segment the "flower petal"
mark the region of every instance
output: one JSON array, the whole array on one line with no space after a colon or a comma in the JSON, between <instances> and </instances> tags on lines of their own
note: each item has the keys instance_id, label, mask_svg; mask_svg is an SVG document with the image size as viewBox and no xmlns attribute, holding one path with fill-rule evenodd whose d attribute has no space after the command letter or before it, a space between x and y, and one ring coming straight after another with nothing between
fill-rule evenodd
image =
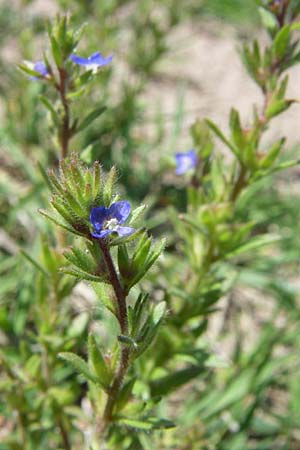
<instances>
[{"instance_id":1,"label":"flower petal","mask_svg":"<svg viewBox=\"0 0 300 450\"><path fill-rule=\"evenodd\" d=\"M31 67L34 71L39 73L41 75L39 76L30 76L29 79L32 80L41 80L41 77L45 77L50 74L49 73L46 64L43 62L45 61L37 61L35 64L31 63Z\"/></svg>"},{"instance_id":2,"label":"flower petal","mask_svg":"<svg viewBox=\"0 0 300 450\"><path fill-rule=\"evenodd\" d=\"M136 231L135 229L131 227L119 226L113 231L115 231L117 232L119 236L123 237L131 235L132 233Z\"/></svg>"},{"instance_id":3,"label":"flower petal","mask_svg":"<svg viewBox=\"0 0 300 450\"><path fill-rule=\"evenodd\" d=\"M91 233L94 238L102 239L103 238L112 233L116 231L114 230L103 230L99 232L93 232Z\"/></svg>"},{"instance_id":4,"label":"flower petal","mask_svg":"<svg viewBox=\"0 0 300 450\"><path fill-rule=\"evenodd\" d=\"M96 52L89 57L89 63L93 65L97 65L98 67L103 66L111 62L112 58L112 55L111 55L106 58L99 52Z\"/></svg>"},{"instance_id":5,"label":"flower petal","mask_svg":"<svg viewBox=\"0 0 300 450\"><path fill-rule=\"evenodd\" d=\"M46 64L45 65L44 61L37 61L34 65L34 70L39 73L43 76L47 76L49 72L48 71Z\"/></svg>"},{"instance_id":6,"label":"flower petal","mask_svg":"<svg viewBox=\"0 0 300 450\"><path fill-rule=\"evenodd\" d=\"M176 153L175 157L177 165L176 172L177 175L181 175L183 174L189 170L196 167L197 163L197 156L194 149L192 149L187 152L183 153Z\"/></svg>"},{"instance_id":7,"label":"flower petal","mask_svg":"<svg viewBox=\"0 0 300 450\"><path fill-rule=\"evenodd\" d=\"M92 208L90 215L90 221L96 231L100 231L101 230L103 226L103 222L107 220L109 217L109 208L105 208L104 206L102 206L98 207Z\"/></svg>"},{"instance_id":8,"label":"flower petal","mask_svg":"<svg viewBox=\"0 0 300 450\"><path fill-rule=\"evenodd\" d=\"M85 65L89 64L89 62L88 58L81 57L77 55L73 54L70 57L71 60L76 64L81 65Z\"/></svg>"},{"instance_id":9,"label":"flower petal","mask_svg":"<svg viewBox=\"0 0 300 450\"><path fill-rule=\"evenodd\" d=\"M111 62L112 58L112 54L106 58L99 52L94 52L91 56L87 58L81 57L73 53L70 57L71 60L76 64L84 66L88 69L91 68L100 67L105 65Z\"/></svg>"},{"instance_id":10,"label":"flower petal","mask_svg":"<svg viewBox=\"0 0 300 450\"><path fill-rule=\"evenodd\" d=\"M127 201L118 201L120 202L113 203L108 210L109 211L109 215L111 218L115 218L117 219L119 224L120 224L124 223L127 219L131 211L131 206L129 202Z\"/></svg>"}]
</instances>

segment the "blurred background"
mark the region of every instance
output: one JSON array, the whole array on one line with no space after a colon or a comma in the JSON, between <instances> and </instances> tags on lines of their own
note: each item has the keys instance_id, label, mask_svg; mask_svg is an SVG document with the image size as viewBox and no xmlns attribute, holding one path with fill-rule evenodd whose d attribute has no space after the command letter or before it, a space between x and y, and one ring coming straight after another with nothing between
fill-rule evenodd
<instances>
[{"instance_id":1,"label":"blurred background","mask_svg":"<svg viewBox=\"0 0 300 450\"><path fill-rule=\"evenodd\" d=\"M56 144L49 129L49 118L38 98L46 89L43 83L29 81L16 67L23 60L36 61L42 59L46 46L46 22L57 14L68 13L74 26L85 25L85 34L77 53L87 55L97 51L114 55L113 63L93 84L89 93L81 97L80 108L100 103L107 105L107 111L83 133L72 141L74 152L87 148L86 161L99 159L106 170L114 164L118 167L120 188L135 206L142 201L149 205L148 225L156 236L165 233L169 206L173 201L180 208L184 208L183 183L175 177L171 162L176 151L185 151L192 146L189 128L197 117L210 117L226 132L230 107L238 108L244 121L251 115L253 105L262 102L258 89L247 75L239 57L241 43L257 38L261 42L267 42L267 36L260 26L260 17L254 0L85 0L52 0L34 1L0 0L0 251L0 347L25 338L35 287L35 271L30 267L24 271L24 260L19 251L20 247L38 254L40 250L37 233L48 233L48 226L35 211L47 203L48 194L35 165L40 162L45 166L53 164ZM206 391L200 382L190 399L182 424L186 429L185 438L178 436L176 430L162 438L161 448L238 450L251 449L300 449L299 324L299 212L300 200L299 169L292 170L262 181L248 192L244 202L249 205L249 217L258 221L262 229L280 234L281 240L276 247L267 249L262 258L241 261L233 293L222 300L219 312L214 315L207 338L215 352L231 363L230 369L219 369ZM287 137L286 156L298 158L300 109L297 104L281 117L276 118L266 136L266 144L282 135ZM289 96L299 98L300 68L295 68L290 73ZM9 425L1 426L1 416L6 416L5 405L0 400L0 437L9 434ZM173 397L169 413L180 407L182 395L188 395L188 391ZM90 292L85 285L77 287L76 295L89 301ZM212 385L219 394L219 403L210 397ZM205 433L196 420L199 414L204 417ZM226 398L222 393L225 385L228 389ZM239 426L234 417L242 417ZM226 433L219 423L227 426Z\"/></svg>"}]
</instances>

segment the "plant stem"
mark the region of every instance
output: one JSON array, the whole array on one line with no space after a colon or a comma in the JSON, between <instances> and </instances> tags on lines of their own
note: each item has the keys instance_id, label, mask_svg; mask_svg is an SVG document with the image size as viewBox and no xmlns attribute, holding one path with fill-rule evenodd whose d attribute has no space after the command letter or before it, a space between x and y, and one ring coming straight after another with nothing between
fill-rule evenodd
<instances>
[{"instance_id":1,"label":"plant stem","mask_svg":"<svg viewBox=\"0 0 300 450\"><path fill-rule=\"evenodd\" d=\"M61 101L64 111L63 118L60 131L61 155L62 158L64 158L68 155L70 134L70 125L69 106L68 101L66 97L66 90L67 72L62 68L58 68L60 81L58 86L58 90L60 95Z\"/></svg>"},{"instance_id":2,"label":"plant stem","mask_svg":"<svg viewBox=\"0 0 300 450\"><path fill-rule=\"evenodd\" d=\"M128 322L126 300L126 295L124 290L121 284L118 276L113 262L111 256L108 246L104 241L99 240L99 243L107 269L111 285L112 285L116 297L118 312L117 310L118 320L120 325L121 333L126 335L128 331Z\"/></svg>"},{"instance_id":3,"label":"plant stem","mask_svg":"<svg viewBox=\"0 0 300 450\"><path fill-rule=\"evenodd\" d=\"M121 333L126 336L128 332L128 321L126 299L126 293L122 286L115 268L108 246L105 241L98 240L107 269L110 281L115 293L118 311L117 312L117 317L119 322ZM104 429L110 421L111 422L113 415L113 409L129 365L130 349L127 345L121 344L121 354L119 364L109 391L109 395L105 407L103 417Z\"/></svg>"},{"instance_id":4,"label":"plant stem","mask_svg":"<svg viewBox=\"0 0 300 450\"><path fill-rule=\"evenodd\" d=\"M63 443L64 443L64 448L67 450L71 450L71 445L69 441L68 435L65 428L62 420L61 417L58 417L57 419L57 423L59 428Z\"/></svg>"},{"instance_id":5,"label":"plant stem","mask_svg":"<svg viewBox=\"0 0 300 450\"><path fill-rule=\"evenodd\" d=\"M230 200L234 203L241 192L247 183L246 178L246 171L247 173L245 166L241 165L239 175L233 189Z\"/></svg>"}]
</instances>

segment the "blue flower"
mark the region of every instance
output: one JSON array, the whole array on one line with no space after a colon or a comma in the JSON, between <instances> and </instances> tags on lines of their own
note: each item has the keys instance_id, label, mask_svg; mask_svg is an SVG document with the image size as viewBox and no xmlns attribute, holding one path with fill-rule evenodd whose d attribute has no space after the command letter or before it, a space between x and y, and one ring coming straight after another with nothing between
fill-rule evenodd
<instances>
[{"instance_id":1,"label":"blue flower","mask_svg":"<svg viewBox=\"0 0 300 450\"><path fill-rule=\"evenodd\" d=\"M127 219L131 211L131 207L129 201L120 201L115 203L114 203L108 208L103 206L97 207L92 208L90 215L90 221L94 229L92 233L93 237L101 239L112 233L117 233L121 237L130 236L128 235L132 234L136 229L122 225Z\"/></svg>"},{"instance_id":2,"label":"blue flower","mask_svg":"<svg viewBox=\"0 0 300 450\"><path fill-rule=\"evenodd\" d=\"M30 80L40 80L42 76L43 79L49 75L50 75L47 67L44 61L38 61L35 63L30 63L31 67L30 68L36 72L37 72L41 75L39 76L32 76L31 75Z\"/></svg>"},{"instance_id":3,"label":"blue flower","mask_svg":"<svg viewBox=\"0 0 300 450\"><path fill-rule=\"evenodd\" d=\"M99 52L97 52L86 58L78 56L74 54L71 55L70 58L74 63L83 66L88 70L92 70L95 73L99 67L105 66L111 62L113 56L111 55L106 58Z\"/></svg>"},{"instance_id":4,"label":"blue flower","mask_svg":"<svg viewBox=\"0 0 300 450\"><path fill-rule=\"evenodd\" d=\"M196 153L194 149L192 149L184 153L176 153L175 157L177 166L176 169L176 173L177 175L181 175L187 172L187 171L196 167L198 161Z\"/></svg>"}]
</instances>

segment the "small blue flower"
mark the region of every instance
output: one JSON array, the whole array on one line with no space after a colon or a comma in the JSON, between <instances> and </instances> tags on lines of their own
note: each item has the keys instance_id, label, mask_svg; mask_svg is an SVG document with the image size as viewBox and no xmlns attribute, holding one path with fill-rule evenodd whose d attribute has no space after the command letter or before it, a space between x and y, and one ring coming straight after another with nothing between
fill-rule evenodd
<instances>
[{"instance_id":1,"label":"small blue flower","mask_svg":"<svg viewBox=\"0 0 300 450\"><path fill-rule=\"evenodd\" d=\"M37 61L35 64L31 63L32 65L31 69L40 74L40 76L32 76L31 75L30 80L40 80L42 76L44 78L48 76L49 74L49 72L45 63L43 62L45 61Z\"/></svg>"},{"instance_id":2,"label":"small blue flower","mask_svg":"<svg viewBox=\"0 0 300 450\"><path fill-rule=\"evenodd\" d=\"M111 62L113 56L111 55L106 58L99 52L97 52L86 58L78 56L74 54L71 55L70 58L74 63L83 66L88 70L92 70L95 73L99 67L105 66Z\"/></svg>"},{"instance_id":3,"label":"small blue flower","mask_svg":"<svg viewBox=\"0 0 300 450\"><path fill-rule=\"evenodd\" d=\"M181 175L187 172L187 171L196 167L198 161L196 153L194 149L192 149L184 153L176 153L175 157L177 166L176 169L176 173L177 175Z\"/></svg>"},{"instance_id":4,"label":"small blue flower","mask_svg":"<svg viewBox=\"0 0 300 450\"><path fill-rule=\"evenodd\" d=\"M108 208L103 206L97 207L92 208L90 215L90 221L94 229L92 233L93 237L101 239L112 233L117 233L121 237L130 236L135 230L134 228L123 226L122 225L127 219L131 211L131 207L129 201L120 201L115 203L114 203Z\"/></svg>"}]
</instances>

